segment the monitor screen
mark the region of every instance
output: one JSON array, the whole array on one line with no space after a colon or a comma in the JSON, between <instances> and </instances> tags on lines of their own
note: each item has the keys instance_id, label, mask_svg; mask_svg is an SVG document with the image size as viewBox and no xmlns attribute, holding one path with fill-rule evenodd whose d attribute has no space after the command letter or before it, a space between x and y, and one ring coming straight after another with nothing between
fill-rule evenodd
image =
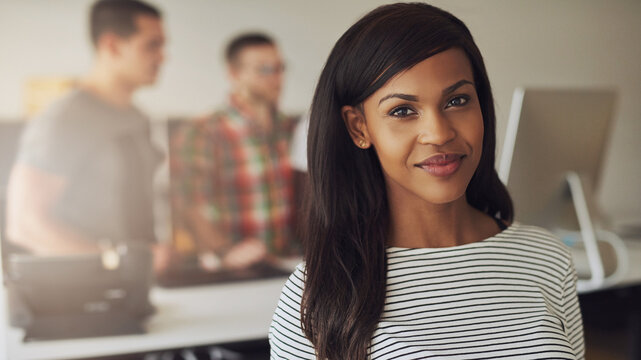
<instances>
[{"instance_id":1,"label":"monitor screen","mask_svg":"<svg viewBox=\"0 0 641 360\"><path fill-rule=\"evenodd\" d=\"M616 93L610 90L560 89L517 88L514 94L499 169L499 177L506 184L514 202L515 219L521 222L551 228L561 228L578 229L576 219L566 180L567 174L573 172L579 175L586 191L590 197L598 185L599 177L615 105Z\"/></svg>"}]
</instances>

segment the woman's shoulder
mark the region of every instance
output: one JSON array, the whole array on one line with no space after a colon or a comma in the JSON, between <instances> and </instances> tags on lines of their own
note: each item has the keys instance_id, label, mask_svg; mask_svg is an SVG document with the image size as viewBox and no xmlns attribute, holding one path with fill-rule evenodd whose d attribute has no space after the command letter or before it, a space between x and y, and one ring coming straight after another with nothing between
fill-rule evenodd
<instances>
[{"instance_id":1,"label":"woman's shoulder","mask_svg":"<svg viewBox=\"0 0 641 360\"><path fill-rule=\"evenodd\" d=\"M526 248L534 248L540 251L548 251L557 255L561 255L569 260L571 255L568 247L563 243L559 237L547 229L537 226L513 222L510 226L497 237L512 241L516 244Z\"/></svg>"},{"instance_id":2,"label":"woman's shoulder","mask_svg":"<svg viewBox=\"0 0 641 360\"><path fill-rule=\"evenodd\" d=\"M300 320L300 309L304 286L304 279L305 267L303 263L300 263L291 274L283 286L280 297L276 313L278 316L279 310L287 310L288 315L292 315Z\"/></svg>"},{"instance_id":3,"label":"woman's shoulder","mask_svg":"<svg viewBox=\"0 0 641 360\"><path fill-rule=\"evenodd\" d=\"M283 287L281 293L280 302L297 309L300 308L304 288L305 276L305 264L300 262L296 267L292 273L288 278Z\"/></svg>"},{"instance_id":4,"label":"woman's shoulder","mask_svg":"<svg viewBox=\"0 0 641 360\"><path fill-rule=\"evenodd\" d=\"M305 336L301 326L301 302L304 284L305 265L301 263L296 268L290 276L284 286L276 309L275 310L269 332L269 337L272 359L315 359L315 352L313 346Z\"/></svg>"},{"instance_id":5,"label":"woman's shoulder","mask_svg":"<svg viewBox=\"0 0 641 360\"><path fill-rule=\"evenodd\" d=\"M295 269L289 277L284 287L289 287L293 291L297 293L302 295L305 279L305 265L303 261L297 265Z\"/></svg>"},{"instance_id":6,"label":"woman's shoulder","mask_svg":"<svg viewBox=\"0 0 641 360\"><path fill-rule=\"evenodd\" d=\"M538 240L546 242L560 243L561 241L557 236L547 229L539 226L531 225L522 223L515 221L509 225L507 230L509 230L512 235L522 237L527 237Z\"/></svg>"}]
</instances>

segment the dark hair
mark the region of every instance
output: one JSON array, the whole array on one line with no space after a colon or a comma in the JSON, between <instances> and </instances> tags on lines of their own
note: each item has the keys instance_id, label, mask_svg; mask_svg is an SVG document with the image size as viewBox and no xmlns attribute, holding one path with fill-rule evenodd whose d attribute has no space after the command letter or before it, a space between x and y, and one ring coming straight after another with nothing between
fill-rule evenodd
<instances>
[{"instance_id":1,"label":"dark hair","mask_svg":"<svg viewBox=\"0 0 641 360\"><path fill-rule=\"evenodd\" d=\"M96 46L100 36L107 32L112 32L121 37L125 38L137 32L136 17L140 15L144 15L161 18L161 12L153 6L138 0L99 0L92 5L90 12L90 33L92 44Z\"/></svg>"},{"instance_id":2,"label":"dark hair","mask_svg":"<svg viewBox=\"0 0 641 360\"><path fill-rule=\"evenodd\" d=\"M313 100L308 138L308 158L310 182L306 213L305 248L306 277L301 308L301 322L305 335L314 344L319 359L364 359L384 306L387 267L385 250L390 224L390 216L383 173L375 151L371 148L365 151L354 146L341 115L341 106L358 106L395 75L433 55L454 47L462 49L470 60L483 117L484 131L482 155L479 165L466 190L466 199L470 205L492 216L511 221L513 214L511 198L495 172L495 116L493 98L482 56L465 24L451 14L438 8L422 3L398 3L379 7L366 15L350 28L336 43L321 74Z\"/></svg>"},{"instance_id":3,"label":"dark hair","mask_svg":"<svg viewBox=\"0 0 641 360\"><path fill-rule=\"evenodd\" d=\"M243 50L248 47L264 45L274 45L275 43L272 38L265 34L256 32L246 33L237 36L232 39L228 44L226 48L225 54L225 58L228 64L232 64L237 60L239 53Z\"/></svg>"}]
</instances>

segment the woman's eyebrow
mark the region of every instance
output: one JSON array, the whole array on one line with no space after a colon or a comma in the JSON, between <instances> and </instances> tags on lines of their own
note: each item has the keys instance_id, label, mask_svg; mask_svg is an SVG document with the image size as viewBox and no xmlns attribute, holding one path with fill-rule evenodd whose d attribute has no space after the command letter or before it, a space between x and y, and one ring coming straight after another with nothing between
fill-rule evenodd
<instances>
[{"instance_id":1,"label":"woman's eyebrow","mask_svg":"<svg viewBox=\"0 0 641 360\"><path fill-rule=\"evenodd\" d=\"M454 84L447 87L442 91L442 94L445 95L449 94L453 92L460 87L466 84L475 85L470 81L465 79L461 79L463 80L460 80Z\"/></svg>"},{"instance_id":2,"label":"woman's eyebrow","mask_svg":"<svg viewBox=\"0 0 641 360\"><path fill-rule=\"evenodd\" d=\"M407 101L411 101L415 102L418 101L418 97L414 95L405 94L401 93L394 93L386 95L379 100L379 106L385 101L389 99L395 98L399 98ZM449 94L453 92L460 87L467 84L474 85L470 80L463 79L445 88L442 92L443 96Z\"/></svg>"},{"instance_id":3,"label":"woman's eyebrow","mask_svg":"<svg viewBox=\"0 0 641 360\"><path fill-rule=\"evenodd\" d=\"M379 105L386 100L393 98L399 98L407 101L411 101L415 102L418 101L418 97L414 95L405 94L399 93L392 93L394 94L389 94L385 96L379 100Z\"/></svg>"}]
</instances>

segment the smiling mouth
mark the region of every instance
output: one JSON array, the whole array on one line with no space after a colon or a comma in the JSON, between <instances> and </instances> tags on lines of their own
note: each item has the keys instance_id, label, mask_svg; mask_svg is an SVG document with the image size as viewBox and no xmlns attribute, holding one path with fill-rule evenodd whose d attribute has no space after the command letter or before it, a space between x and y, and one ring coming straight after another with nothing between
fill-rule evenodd
<instances>
[{"instance_id":1,"label":"smiling mouth","mask_svg":"<svg viewBox=\"0 0 641 360\"><path fill-rule=\"evenodd\" d=\"M430 157L420 163L413 165L432 175L440 177L445 177L451 175L457 171L466 155L462 154L448 153L440 153L442 154L437 154Z\"/></svg>"}]
</instances>

